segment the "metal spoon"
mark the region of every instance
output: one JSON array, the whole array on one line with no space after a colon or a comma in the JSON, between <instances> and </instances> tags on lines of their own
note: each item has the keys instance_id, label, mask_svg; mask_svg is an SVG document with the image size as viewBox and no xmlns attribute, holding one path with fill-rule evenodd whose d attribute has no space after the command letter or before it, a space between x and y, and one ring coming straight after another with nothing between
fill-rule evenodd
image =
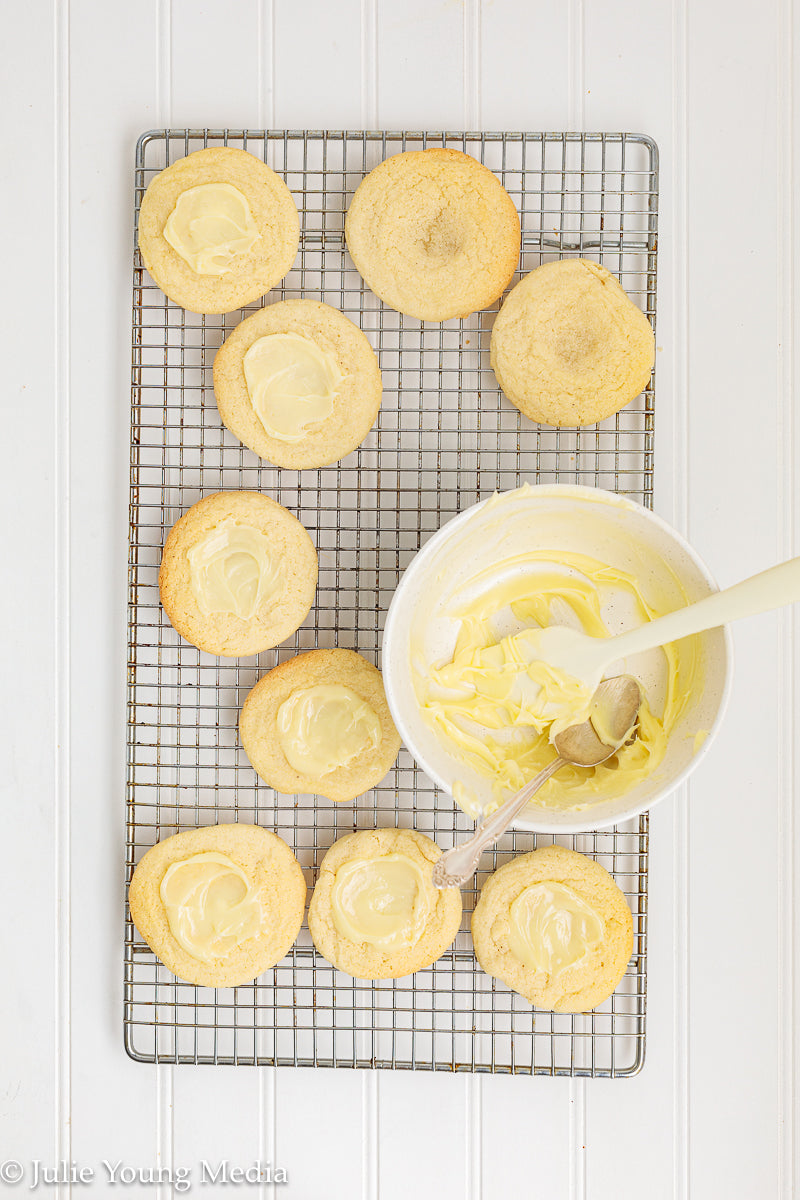
<instances>
[{"instance_id":1,"label":"metal spoon","mask_svg":"<svg viewBox=\"0 0 800 1200\"><path fill-rule=\"evenodd\" d=\"M569 727L554 737L554 745L559 756L495 812L483 821L467 841L443 854L433 867L432 882L437 888L460 887L474 875L484 849L495 843L534 794L554 773L567 763L584 767L596 766L609 758L636 735L636 724L642 697L638 682L630 676L623 675L602 681L592 699L593 717L582 723ZM595 725L603 732L603 741L598 735Z\"/></svg>"}]
</instances>

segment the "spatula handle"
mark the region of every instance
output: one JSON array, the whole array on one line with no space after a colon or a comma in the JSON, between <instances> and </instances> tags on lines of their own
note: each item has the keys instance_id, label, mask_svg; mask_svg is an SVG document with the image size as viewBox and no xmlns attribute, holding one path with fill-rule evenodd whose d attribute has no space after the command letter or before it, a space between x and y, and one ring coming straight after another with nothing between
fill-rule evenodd
<instances>
[{"instance_id":1,"label":"spatula handle","mask_svg":"<svg viewBox=\"0 0 800 1200\"><path fill-rule=\"evenodd\" d=\"M683 608L656 619L632 631L616 636L606 644L609 655L607 662L649 650L684 637L723 625L737 619L758 614L800 600L800 556L787 561Z\"/></svg>"}]
</instances>

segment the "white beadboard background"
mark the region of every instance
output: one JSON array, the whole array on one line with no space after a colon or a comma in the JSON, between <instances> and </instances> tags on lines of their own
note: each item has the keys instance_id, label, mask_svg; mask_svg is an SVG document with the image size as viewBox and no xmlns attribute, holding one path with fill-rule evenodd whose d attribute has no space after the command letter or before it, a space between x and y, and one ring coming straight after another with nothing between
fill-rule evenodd
<instances>
[{"instance_id":1,"label":"white beadboard background","mask_svg":"<svg viewBox=\"0 0 800 1200\"><path fill-rule=\"evenodd\" d=\"M289 1185L242 1188L247 1195L305 1200L498 1200L515 1194L552 1200L793 1197L797 1146L797 768L798 660L792 611L742 622L735 630L736 684L724 729L692 782L652 814L648 1061L634 1080L598 1081L296 1070L148 1067L126 1059L121 1032L126 534L132 166L135 139L144 128L169 125L633 130L653 134L661 149L656 508L692 540L724 584L800 551L795 291L798 145L793 125L800 40L789 0L73 0L3 3L2 288L5 583L0 599L6 650L1 722L4 740L0 1036L0 1159L195 1167L201 1159L281 1164ZM100 1184L72 1191L166 1199L172 1188ZM240 1194L236 1187L198 1187L199 1196Z\"/></svg>"}]
</instances>

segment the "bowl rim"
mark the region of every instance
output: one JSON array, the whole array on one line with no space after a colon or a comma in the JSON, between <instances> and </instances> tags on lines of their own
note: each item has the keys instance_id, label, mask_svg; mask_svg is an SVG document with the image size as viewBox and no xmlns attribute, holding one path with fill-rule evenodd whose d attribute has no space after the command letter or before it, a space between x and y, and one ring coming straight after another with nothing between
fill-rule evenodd
<instances>
[{"instance_id":1,"label":"bowl rim","mask_svg":"<svg viewBox=\"0 0 800 1200\"><path fill-rule=\"evenodd\" d=\"M658 514L626 495L591 486L567 484L533 484L525 482L518 488L495 493L454 515L436 530L416 552L405 568L387 610L381 644L383 681L388 706L403 743L416 763L458 809L450 789L441 776L414 747L394 686L392 656L385 651L392 641L405 596L418 573L442 545L496 496L506 497L525 489L531 500L553 496L604 503L638 512L667 535L691 559L712 592L719 591L719 585L704 561L683 535ZM702 744L679 774L667 784L657 789L652 797L622 810L612 817L590 820L591 808L574 813L579 820L564 823L553 820L541 825L534 819L517 817L509 828L521 831L555 835L588 833L616 827L643 814L681 787L702 762L717 734L729 705L734 664L733 641L729 625L723 625L722 629L724 650L724 674L719 705L713 722Z\"/></svg>"}]
</instances>

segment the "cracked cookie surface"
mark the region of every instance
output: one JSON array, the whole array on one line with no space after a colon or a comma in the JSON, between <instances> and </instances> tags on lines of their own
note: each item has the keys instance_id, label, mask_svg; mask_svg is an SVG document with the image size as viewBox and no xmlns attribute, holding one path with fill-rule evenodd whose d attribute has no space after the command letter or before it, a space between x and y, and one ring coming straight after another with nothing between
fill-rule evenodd
<instances>
[{"instance_id":1,"label":"cracked cookie surface","mask_svg":"<svg viewBox=\"0 0 800 1200\"><path fill-rule=\"evenodd\" d=\"M513 202L497 177L477 160L457 150L439 148L401 153L385 160L366 176L354 194L346 217L345 232L348 250L359 272L373 292L391 308L422 320L439 321L465 316L491 305L508 285L518 264L520 249L520 220Z\"/></svg>"},{"instance_id":2,"label":"cracked cookie surface","mask_svg":"<svg viewBox=\"0 0 800 1200\"><path fill-rule=\"evenodd\" d=\"M629 299L616 277L599 264L582 259L567 259L544 264L523 278L508 294L493 325L491 340L491 364L503 393L521 412L535 422L557 427L591 425L616 413L633 400L649 384L655 353L654 334L645 314Z\"/></svg>"}]
</instances>

